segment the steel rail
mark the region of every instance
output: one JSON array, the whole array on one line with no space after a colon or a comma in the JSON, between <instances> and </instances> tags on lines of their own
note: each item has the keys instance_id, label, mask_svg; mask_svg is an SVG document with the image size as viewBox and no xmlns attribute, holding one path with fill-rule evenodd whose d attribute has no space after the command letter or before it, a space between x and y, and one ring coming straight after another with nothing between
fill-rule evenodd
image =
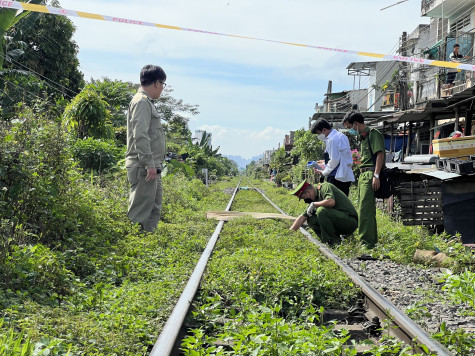
<instances>
[{"instance_id":1,"label":"steel rail","mask_svg":"<svg viewBox=\"0 0 475 356\"><path fill-rule=\"evenodd\" d=\"M181 328L190 306L199 286L201 279L210 256L213 250L225 221L220 221L214 231L192 274L179 299L160 334L149 356L169 356L174 348ZM240 184L239 181L227 206L225 211L229 211Z\"/></svg>"},{"instance_id":2,"label":"steel rail","mask_svg":"<svg viewBox=\"0 0 475 356\"><path fill-rule=\"evenodd\" d=\"M366 298L370 308L374 312L374 307L380 311L375 313L382 319L387 316L397 328L391 331L404 341L422 352L426 352L417 345L420 344L425 345L430 352L434 352L441 356L453 356L453 354L437 341L431 338L428 334L406 315L403 313L393 304L378 292L363 279L359 275L323 244L312 236L312 235L301 226L300 232L304 234L308 240L316 245L324 255L339 265L342 269L361 289ZM288 215L268 198L261 190L256 188L257 191L273 206L284 215Z\"/></svg>"}]
</instances>

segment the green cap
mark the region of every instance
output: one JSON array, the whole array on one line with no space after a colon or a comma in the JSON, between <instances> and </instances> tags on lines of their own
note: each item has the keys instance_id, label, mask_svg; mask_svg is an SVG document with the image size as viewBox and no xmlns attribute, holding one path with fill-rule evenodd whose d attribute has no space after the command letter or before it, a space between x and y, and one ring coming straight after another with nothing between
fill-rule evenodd
<instances>
[{"instance_id":1,"label":"green cap","mask_svg":"<svg viewBox=\"0 0 475 356\"><path fill-rule=\"evenodd\" d=\"M296 196L299 197L300 197L301 194L310 184L305 180L301 182L294 191L291 192L291 194Z\"/></svg>"}]
</instances>

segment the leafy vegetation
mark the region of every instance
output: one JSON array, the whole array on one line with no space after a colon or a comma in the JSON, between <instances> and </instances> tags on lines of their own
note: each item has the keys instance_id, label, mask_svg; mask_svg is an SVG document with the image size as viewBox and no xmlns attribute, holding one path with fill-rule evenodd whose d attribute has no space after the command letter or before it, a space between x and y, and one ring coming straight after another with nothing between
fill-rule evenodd
<instances>
[{"instance_id":1,"label":"leafy vegetation","mask_svg":"<svg viewBox=\"0 0 475 356\"><path fill-rule=\"evenodd\" d=\"M100 173L116 165L125 155L124 146L120 147L112 140L102 140L89 137L82 139L77 139L71 146L71 151L73 156L78 162L79 166L85 170L93 170L96 172Z\"/></svg>"},{"instance_id":2,"label":"leafy vegetation","mask_svg":"<svg viewBox=\"0 0 475 356\"><path fill-rule=\"evenodd\" d=\"M109 139L113 137L114 133L111 120L111 115L108 109L108 105L103 96L95 90L93 86L89 85L76 96L66 108L64 114L65 124L72 129L75 135L81 139L89 137L100 139L102 138Z\"/></svg>"},{"instance_id":3,"label":"leafy vegetation","mask_svg":"<svg viewBox=\"0 0 475 356\"><path fill-rule=\"evenodd\" d=\"M358 291L338 267L321 256L316 246L309 244L301 234L289 230L290 221L256 220L247 217L230 221L225 226L202 284L201 293L195 300L193 312L187 323L191 326L188 336L182 341L182 349L185 355L294 355L334 354L357 355L356 342L350 343L348 331L336 331L333 324L324 325L321 321L321 316L325 308L346 308L355 301ZM276 212L274 208L264 202L259 193L253 190L240 190L231 209L239 211ZM367 354L382 355L412 355L411 347L384 335L382 344L365 341L371 347ZM281 189L275 189L276 194L283 191L286 198L293 198Z\"/></svg>"},{"instance_id":4,"label":"leafy vegetation","mask_svg":"<svg viewBox=\"0 0 475 356\"><path fill-rule=\"evenodd\" d=\"M144 234L126 218L128 189L123 161L128 103L139 85L106 78L85 83L78 68L77 47L72 38L74 27L67 18L24 12L2 8L0 12L0 211L0 355L68 354L127 355L148 354L215 226L203 216L206 210L223 210L229 198L223 191L238 184L226 176L238 174L236 164L222 156L205 139L193 144L188 124L189 118L199 113L197 107L172 96L173 90L168 86L155 105L163 117L168 144L167 163L163 174L164 196L162 219L155 234ZM187 354L225 354L232 346L237 353L304 354L316 348L325 348L327 353L340 353L348 335L335 333L331 325L320 325L321 308L349 306L358 292L334 265L329 264L300 236L288 230L289 222L257 221L248 218L230 222L213 258L200 298L196 301L195 328L182 346ZM425 229L404 227L380 211L378 218L382 240L375 253L389 255L396 261L408 264L416 248L436 248L450 252L455 273L473 265L473 256L451 237L429 235ZM303 129L295 131L295 148L288 154L283 148L276 151L271 162L282 182L300 181L307 161L321 158L323 147L317 137ZM261 188L283 209L296 217L305 208L286 191L260 181L252 182ZM458 302L471 303L473 278L468 272L447 280L447 287ZM233 210L275 212L255 192L242 190ZM450 333L442 327L438 337L463 355L473 342L464 332ZM359 243L351 239L336 250L344 257L363 252ZM405 352L403 345L394 342L372 348L374 354ZM220 181L207 189L200 180L203 167ZM257 178L268 178L268 172L254 163L246 170ZM230 346L212 345L219 338Z\"/></svg>"},{"instance_id":5,"label":"leafy vegetation","mask_svg":"<svg viewBox=\"0 0 475 356\"><path fill-rule=\"evenodd\" d=\"M40 73L24 72L9 67L0 72L2 109L3 120L0 124L0 290L0 331L2 355L72 354L119 355L148 354L214 228L214 223L205 219L202 211L224 209L228 198L219 187L207 189L196 177L196 167L176 159L170 161L168 175L163 177L164 199L161 222L156 234L145 234L129 221L126 215L128 188L125 169L123 165L127 106L138 85L107 79L92 81L71 100L54 89L43 75L51 69L66 76L55 80L68 88L68 96L76 90L66 73L49 64L40 71L43 62L33 54L54 55L54 50L41 42L36 53L31 47L47 33L47 26L66 29L63 41L70 41L69 34L75 30L70 23L51 21L43 16L38 22L9 29L22 38L20 42L12 38L11 46L23 44L14 63L27 66L33 62ZM186 119L179 112L197 113L197 108L172 97L168 91L156 106L168 120L167 138L184 134L185 140L175 142L176 154L183 152L196 161L186 143L190 135ZM215 174L220 176L237 172L236 167L214 150L200 152L204 168L208 159L216 159ZM26 28L34 24L37 31L34 38ZM72 57L66 65L78 70ZM69 43L70 55L75 56L74 43Z\"/></svg>"},{"instance_id":6,"label":"leafy vegetation","mask_svg":"<svg viewBox=\"0 0 475 356\"><path fill-rule=\"evenodd\" d=\"M467 269L459 274L454 274L450 272L446 272L446 274L442 276L442 280L444 283L443 289L449 292L450 297L458 302L465 303L469 305L473 308L475 308L475 274Z\"/></svg>"}]
</instances>

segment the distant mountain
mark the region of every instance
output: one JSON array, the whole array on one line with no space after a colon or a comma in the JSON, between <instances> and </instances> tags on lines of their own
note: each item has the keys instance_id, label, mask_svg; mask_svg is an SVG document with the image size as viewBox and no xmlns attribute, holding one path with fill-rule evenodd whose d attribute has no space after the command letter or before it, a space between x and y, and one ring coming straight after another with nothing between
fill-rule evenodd
<instances>
[{"instance_id":1,"label":"distant mountain","mask_svg":"<svg viewBox=\"0 0 475 356\"><path fill-rule=\"evenodd\" d=\"M238 155L223 155L226 157L231 160L232 160L237 163L239 169L245 169L247 165L253 161L256 161L263 157L262 153L261 155L255 156L250 159L246 159Z\"/></svg>"}]
</instances>

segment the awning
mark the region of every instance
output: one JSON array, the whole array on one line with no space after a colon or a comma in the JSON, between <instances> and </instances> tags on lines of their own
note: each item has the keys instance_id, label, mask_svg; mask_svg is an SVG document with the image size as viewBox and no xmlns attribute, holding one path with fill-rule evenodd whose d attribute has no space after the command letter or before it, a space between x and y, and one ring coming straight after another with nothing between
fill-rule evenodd
<instances>
[{"instance_id":1,"label":"awning","mask_svg":"<svg viewBox=\"0 0 475 356\"><path fill-rule=\"evenodd\" d=\"M428 55L435 57L437 53L438 55L439 48L443 41L444 40L439 40L438 42L431 47L424 51L423 50L423 54L430 54Z\"/></svg>"}]
</instances>

